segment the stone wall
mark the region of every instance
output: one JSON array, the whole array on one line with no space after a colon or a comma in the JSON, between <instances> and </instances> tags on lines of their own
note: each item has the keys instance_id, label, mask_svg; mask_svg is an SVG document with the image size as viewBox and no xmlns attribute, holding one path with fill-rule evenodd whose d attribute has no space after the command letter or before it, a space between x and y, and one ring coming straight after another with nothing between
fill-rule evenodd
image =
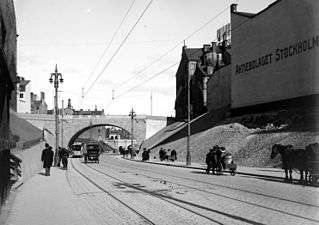
<instances>
[{"instance_id":1,"label":"stone wall","mask_svg":"<svg viewBox=\"0 0 319 225\"><path fill-rule=\"evenodd\" d=\"M21 167L22 174L18 181L13 185L18 186L20 185L31 177L40 172L42 168L41 155L44 148L45 143L43 142L38 143L38 144L31 147L27 149L22 150L20 149L12 149L11 152L13 154L22 160Z\"/></svg>"}]
</instances>

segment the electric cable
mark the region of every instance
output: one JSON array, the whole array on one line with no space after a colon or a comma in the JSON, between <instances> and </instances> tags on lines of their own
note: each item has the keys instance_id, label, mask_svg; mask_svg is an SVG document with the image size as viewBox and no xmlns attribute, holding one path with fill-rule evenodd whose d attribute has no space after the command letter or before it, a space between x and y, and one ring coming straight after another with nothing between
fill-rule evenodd
<instances>
[{"instance_id":1,"label":"electric cable","mask_svg":"<svg viewBox=\"0 0 319 225\"><path fill-rule=\"evenodd\" d=\"M84 95L84 97L85 97L94 85L96 82L101 76L105 70L109 65L112 61L121 48L128 38L133 31L136 26L141 19L143 17L147 10L150 6L153 1L154 0L150 0L149 4L147 6L142 13L134 25L128 33L115 52L99 74L94 81L90 86Z\"/></svg>"},{"instance_id":2,"label":"electric cable","mask_svg":"<svg viewBox=\"0 0 319 225\"><path fill-rule=\"evenodd\" d=\"M119 31L127 17L133 6L135 2L135 0L133 0L130 6L126 12L119 25L113 35L110 41L107 46L104 50L102 54L96 64L89 76L84 85L88 82L93 74L96 70L101 61L105 55L109 48L113 42ZM80 107L81 107L83 100L84 96L81 96L82 99L80 103Z\"/></svg>"},{"instance_id":3,"label":"electric cable","mask_svg":"<svg viewBox=\"0 0 319 225\"><path fill-rule=\"evenodd\" d=\"M174 50L182 44L183 44L184 40L186 40L190 38L200 31L209 24L220 16L227 10L229 9L229 5L228 7L224 9L197 29L186 37L183 41L181 41L173 47L168 50L163 54L159 57L155 59L152 63L145 67L141 70L136 73L120 85L121 87L128 82L134 78L138 75L146 70L170 53L170 52ZM233 4L234 4L241 0L237 0L232 3Z\"/></svg>"},{"instance_id":4,"label":"electric cable","mask_svg":"<svg viewBox=\"0 0 319 225\"><path fill-rule=\"evenodd\" d=\"M97 67L100 63L103 58L110 47L119 31L127 17L135 2L135 0L133 0L133 1L130 6L126 13L125 14L116 30L113 35L110 41L107 46L104 50L102 54L96 64L94 68L90 74L88 78L84 84L85 85L89 80L95 71Z\"/></svg>"}]
</instances>

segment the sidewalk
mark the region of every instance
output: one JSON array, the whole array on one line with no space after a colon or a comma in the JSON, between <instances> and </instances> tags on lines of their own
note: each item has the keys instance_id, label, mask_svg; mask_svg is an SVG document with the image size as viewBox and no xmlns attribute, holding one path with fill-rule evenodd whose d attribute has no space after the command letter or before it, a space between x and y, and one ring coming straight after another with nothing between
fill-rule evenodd
<instances>
[{"instance_id":1,"label":"sidewalk","mask_svg":"<svg viewBox=\"0 0 319 225\"><path fill-rule=\"evenodd\" d=\"M1 215L6 217L6 222L2 221L3 224L10 225L57 225L74 224L79 225L90 224L90 219L94 222L94 218L90 218L88 214L78 198L72 191L67 181L66 174L66 170L56 167L51 167L51 176L45 176L41 173L35 175L29 179L20 187L12 190L12 193L14 201L10 203L10 209L5 211L9 215Z\"/></svg>"},{"instance_id":2,"label":"sidewalk","mask_svg":"<svg viewBox=\"0 0 319 225\"><path fill-rule=\"evenodd\" d=\"M35 175L29 179L22 185L18 188L12 190L12 194L14 201L12 200L8 203L9 209L3 210L2 213L8 215L1 215L1 217L5 217L4 221L0 219L0 224L13 225L44 225L63 225L68 224L77 225L92 224L91 222L96 221L86 210L86 206L81 204L81 200L73 193L69 185L66 175L66 171L56 167L51 167L51 176L45 176L40 173ZM284 176L283 169L266 168L237 167L237 173L242 175L257 176L271 179L272 180L282 180ZM206 164L192 163L191 166L186 166L184 162L174 161L176 162L171 162L155 160L151 160L147 162L142 162L140 157L135 157L133 160L129 158L124 158L127 160L131 160L137 163L152 163L167 166L171 166L202 170L206 170ZM118 154L116 157L122 158Z\"/></svg>"}]
</instances>

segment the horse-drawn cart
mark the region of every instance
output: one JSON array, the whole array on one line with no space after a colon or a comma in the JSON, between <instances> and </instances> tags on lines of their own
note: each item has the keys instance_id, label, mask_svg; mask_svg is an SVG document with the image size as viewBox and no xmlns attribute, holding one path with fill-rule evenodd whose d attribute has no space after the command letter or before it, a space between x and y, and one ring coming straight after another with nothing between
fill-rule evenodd
<instances>
[{"instance_id":1,"label":"horse-drawn cart","mask_svg":"<svg viewBox=\"0 0 319 225\"><path fill-rule=\"evenodd\" d=\"M299 170L300 176L300 183L305 183L309 182L317 186L319 178L319 143L314 143L306 146L305 149L296 149L291 145L285 145L277 144L273 145L271 155L272 160L277 154L281 154L282 167L285 171L285 180L291 182L293 181L292 176L292 170L296 169ZM287 175L289 171L289 176Z\"/></svg>"},{"instance_id":2,"label":"horse-drawn cart","mask_svg":"<svg viewBox=\"0 0 319 225\"><path fill-rule=\"evenodd\" d=\"M319 161L312 160L308 160L307 163L308 170L309 174L309 182L314 185L317 185L318 184L319 176Z\"/></svg>"}]
</instances>

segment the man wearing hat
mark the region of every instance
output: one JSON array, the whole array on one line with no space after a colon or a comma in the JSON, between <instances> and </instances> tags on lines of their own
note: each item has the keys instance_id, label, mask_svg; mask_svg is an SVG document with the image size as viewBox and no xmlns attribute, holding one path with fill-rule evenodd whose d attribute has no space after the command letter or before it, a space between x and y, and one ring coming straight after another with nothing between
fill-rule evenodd
<instances>
[{"instance_id":1,"label":"man wearing hat","mask_svg":"<svg viewBox=\"0 0 319 225\"><path fill-rule=\"evenodd\" d=\"M50 176L50 169L52 165L53 161L54 152L52 151L52 147L47 143L45 144L45 148L42 152L41 159L42 162L43 160L43 168L45 168L45 174L46 176Z\"/></svg>"},{"instance_id":2,"label":"man wearing hat","mask_svg":"<svg viewBox=\"0 0 319 225\"><path fill-rule=\"evenodd\" d=\"M209 174L211 169L212 169L213 175L214 173L214 149L209 149L211 150L207 153L206 158L206 162L207 166L206 173Z\"/></svg>"}]
</instances>

